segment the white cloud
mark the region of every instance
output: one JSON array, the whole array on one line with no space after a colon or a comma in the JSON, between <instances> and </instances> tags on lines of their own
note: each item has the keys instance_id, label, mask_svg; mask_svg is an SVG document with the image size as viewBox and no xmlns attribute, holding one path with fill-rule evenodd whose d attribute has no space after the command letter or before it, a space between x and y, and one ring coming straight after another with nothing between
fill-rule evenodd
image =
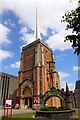
<instances>
[{"instance_id":1,"label":"white cloud","mask_svg":"<svg viewBox=\"0 0 80 120\"><path fill-rule=\"evenodd\" d=\"M74 66L73 69L73 71L80 71L80 66Z\"/></svg>"},{"instance_id":2,"label":"white cloud","mask_svg":"<svg viewBox=\"0 0 80 120\"><path fill-rule=\"evenodd\" d=\"M20 61L18 61L13 64L11 64L11 67L14 68L19 68L20 66Z\"/></svg>"},{"instance_id":3,"label":"white cloud","mask_svg":"<svg viewBox=\"0 0 80 120\"><path fill-rule=\"evenodd\" d=\"M60 86L61 90L63 87L65 91L66 89L65 90L66 86L66 81L62 81L64 80L60 81Z\"/></svg>"},{"instance_id":4,"label":"white cloud","mask_svg":"<svg viewBox=\"0 0 80 120\"><path fill-rule=\"evenodd\" d=\"M28 33L24 35L23 34L22 39L23 41L27 42L27 44L31 43L33 41L34 37L34 35L32 34L28 34Z\"/></svg>"},{"instance_id":5,"label":"white cloud","mask_svg":"<svg viewBox=\"0 0 80 120\"><path fill-rule=\"evenodd\" d=\"M11 10L15 12L16 14L20 19L21 23L23 23L27 25L30 29L34 30L35 22L35 10L37 5L39 9L39 18L40 32L44 34L45 35L47 35L47 29L50 28L53 30L54 30L58 33L57 34L51 37L49 37L49 39L47 41L49 44L50 45L52 46L54 50L57 49L63 50L68 49L70 49L70 43L66 42L65 44L63 40L65 35L66 35L66 33L63 29L65 25L64 23L61 23L61 19L65 12L70 11L68 10L74 9L76 8L78 4L78 0L76 0L70 3L69 0L33 0L35 1L31 0L3 0L2 4L0 8L0 9L4 11L5 10ZM31 39L35 40L34 39L31 34L29 35L27 35L23 36L23 40L28 39L25 37L28 37L29 41L27 42L30 42L30 38Z\"/></svg>"},{"instance_id":6,"label":"white cloud","mask_svg":"<svg viewBox=\"0 0 80 120\"><path fill-rule=\"evenodd\" d=\"M69 77L71 75L68 73L62 72L58 72L60 76L60 79L63 80L65 78Z\"/></svg>"},{"instance_id":7,"label":"white cloud","mask_svg":"<svg viewBox=\"0 0 80 120\"><path fill-rule=\"evenodd\" d=\"M13 53L9 51L3 50L0 49L0 61L4 60L5 59L13 57Z\"/></svg>"},{"instance_id":8,"label":"white cloud","mask_svg":"<svg viewBox=\"0 0 80 120\"><path fill-rule=\"evenodd\" d=\"M27 27L22 27L19 33L22 34L26 34L28 31Z\"/></svg>"},{"instance_id":9,"label":"white cloud","mask_svg":"<svg viewBox=\"0 0 80 120\"><path fill-rule=\"evenodd\" d=\"M21 67L20 66L20 61L18 61L14 63L9 66L4 66L4 69L17 68Z\"/></svg>"},{"instance_id":10,"label":"white cloud","mask_svg":"<svg viewBox=\"0 0 80 120\"><path fill-rule=\"evenodd\" d=\"M50 37L49 38L46 42L50 45L48 46L50 46L54 49L52 50L59 50L63 51L64 50L71 49L71 43L69 41L65 42L64 41L65 36L69 34L67 33L71 33L71 31L65 31L65 29L62 29L60 32Z\"/></svg>"},{"instance_id":11,"label":"white cloud","mask_svg":"<svg viewBox=\"0 0 80 120\"><path fill-rule=\"evenodd\" d=\"M11 42L8 38L8 36L10 32L10 31L7 27L2 24L0 24L0 44L3 45L10 44Z\"/></svg>"},{"instance_id":12,"label":"white cloud","mask_svg":"<svg viewBox=\"0 0 80 120\"><path fill-rule=\"evenodd\" d=\"M67 56L67 54L60 54L55 57L59 59L60 57L60 60Z\"/></svg>"},{"instance_id":13,"label":"white cloud","mask_svg":"<svg viewBox=\"0 0 80 120\"><path fill-rule=\"evenodd\" d=\"M71 83L68 83L68 87L70 91L74 91L75 89L75 83L73 82L69 82ZM66 90L66 84L67 82L64 80L65 81L61 80L61 88L65 88L63 89Z\"/></svg>"},{"instance_id":14,"label":"white cloud","mask_svg":"<svg viewBox=\"0 0 80 120\"><path fill-rule=\"evenodd\" d=\"M29 33L29 30L25 27L21 28L21 29L19 33L21 34L21 38L25 43L29 44L30 43L34 40L34 36L33 33Z\"/></svg>"},{"instance_id":15,"label":"white cloud","mask_svg":"<svg viewBox=\"0 0 80 120\"><path fill-rule=\"evenodd\" d=\"M68 83L69 89L69 90L74 91L75 89L75 83Z\"/></svg>"},{"instance_id":16,"label":"white cloud","mask_svg":"<svg viewBox=\"0 0 80 120\"><path fill-rule=\"evenodd\" d=\"M8 25L13 28L15 27L15 23L12 21L10 20L12 19L8 19L4 21L4 25Z\"/></svg>"},{"instance_id":17,"label":"white cloud","mask_svg":"<svg viewBox=\"0 0 80 120\"><path fill-rule=\"evenodd\" d=\"M75 89L75 83L73 82L67 82L65 79L70 76L70 74L65 72L61 72L63 71L59 72L58 72L60 76L60 84L62 89L63 87L65 91L66 89L66 83L68 83L69 90L72 91Z\"/></svg>"}]
</instances>

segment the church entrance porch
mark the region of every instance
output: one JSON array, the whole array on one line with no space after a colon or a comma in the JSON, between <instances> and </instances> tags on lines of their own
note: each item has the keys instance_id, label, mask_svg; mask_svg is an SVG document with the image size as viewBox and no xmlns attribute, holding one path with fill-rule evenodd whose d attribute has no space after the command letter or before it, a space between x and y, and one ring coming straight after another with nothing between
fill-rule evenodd
<instances>
[{"instance_id":1,"label":"church entrance porch","mask_svg":"<svg viewBox=\"0 0 80 120\"><path fill-rule=\"evenodd\" d=\"M25 97L25 109L30 108L32 108L32 97Z\"/></svg>"},{"instance_id":2,"label":"church entrance porch","mask_svg":"<svg viewBox=\"0 0 80 120\"><path fill-rule=\"evenodd\" d=\"M21 109L27 109L32 108L32 95L31 91L29 87L26 87L24 91L23 92L20 102L20 105Z\"/></svg>"}]
</instances>

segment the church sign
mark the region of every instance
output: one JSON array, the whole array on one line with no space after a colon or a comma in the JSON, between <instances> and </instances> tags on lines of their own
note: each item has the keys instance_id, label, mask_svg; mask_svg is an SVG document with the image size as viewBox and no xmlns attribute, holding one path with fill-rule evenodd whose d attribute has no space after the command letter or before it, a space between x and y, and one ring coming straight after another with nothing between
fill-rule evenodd
<instances>
[{"instance_id":1,"label":"church sign","mask_svg":"<svg viewBox=\"0 0 80 120\"><path fill-rule=\"evenodd\" d=\"M5 98L4 105L4 117L7 116L8 116L8 110L10 110L10 118L12 118L12 99L8 98L6 100Z\"/></svg>"}]
</instances>

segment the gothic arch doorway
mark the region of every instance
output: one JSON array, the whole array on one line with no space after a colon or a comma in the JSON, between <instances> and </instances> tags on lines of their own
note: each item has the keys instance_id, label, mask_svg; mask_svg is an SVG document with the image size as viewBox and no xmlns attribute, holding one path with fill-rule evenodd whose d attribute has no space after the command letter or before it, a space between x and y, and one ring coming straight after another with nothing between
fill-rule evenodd
<instances>
[{"instance_id":1,"label":"gothic arch doorway","mask_svg":"<svg viewBox=\"0 0 80 120\"><path fill-rule=\"evenodd\" d=\"M27 85L23 92L23 95L26 97L30 96L31 98L32 95L31 90Z\"/></svg>"},{"instance_id":2,"label":"gothic arch doorway","mask_svg":"<svg viewBox=\"0 0 80 120\"><path fill-rule=\"evenodd\" d=\"M31 89L27 86L26 86L23 92L24 100L24 105L25 109L30 108L32 108L32 94Z\"/></svg>"}]
</instances>

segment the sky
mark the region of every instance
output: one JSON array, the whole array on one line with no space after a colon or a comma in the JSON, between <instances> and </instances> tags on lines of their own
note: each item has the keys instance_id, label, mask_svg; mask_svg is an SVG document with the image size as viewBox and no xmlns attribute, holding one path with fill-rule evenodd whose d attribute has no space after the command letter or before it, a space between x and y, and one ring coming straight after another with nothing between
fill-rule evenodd
<instances>
[{"instance_id":1,"label":"sky","mask_svg":"<svg viewBox=\"0 0 80 120\"><path fill-rule=\"evenodd\" d=\"M35 22L36 6L38 7L38 14L39 26L39 30L41 38L41 40L48 44L52 49L54 56L56 67L57 70L60 76L60 82L61 88L65 88L67 82L70 90L74 90L75 88L75 84L76 80L80 80L80 76L79 75L80 71L79 58L75 53L74 55L74 50L72 49L71 44L68 40L68 42L64 42L64 37L69 34L71 34L71 30L65 30L66 26L66 23L61 23L62 16L67 12L70 11L78 6L78 0L72 0L72 2L69 0L0 0L0 71L3 72L17 76L18 74L20 63L20 58L21 54L22 46L26 45L34 41Z\"/></svg>"}]
</instances>

